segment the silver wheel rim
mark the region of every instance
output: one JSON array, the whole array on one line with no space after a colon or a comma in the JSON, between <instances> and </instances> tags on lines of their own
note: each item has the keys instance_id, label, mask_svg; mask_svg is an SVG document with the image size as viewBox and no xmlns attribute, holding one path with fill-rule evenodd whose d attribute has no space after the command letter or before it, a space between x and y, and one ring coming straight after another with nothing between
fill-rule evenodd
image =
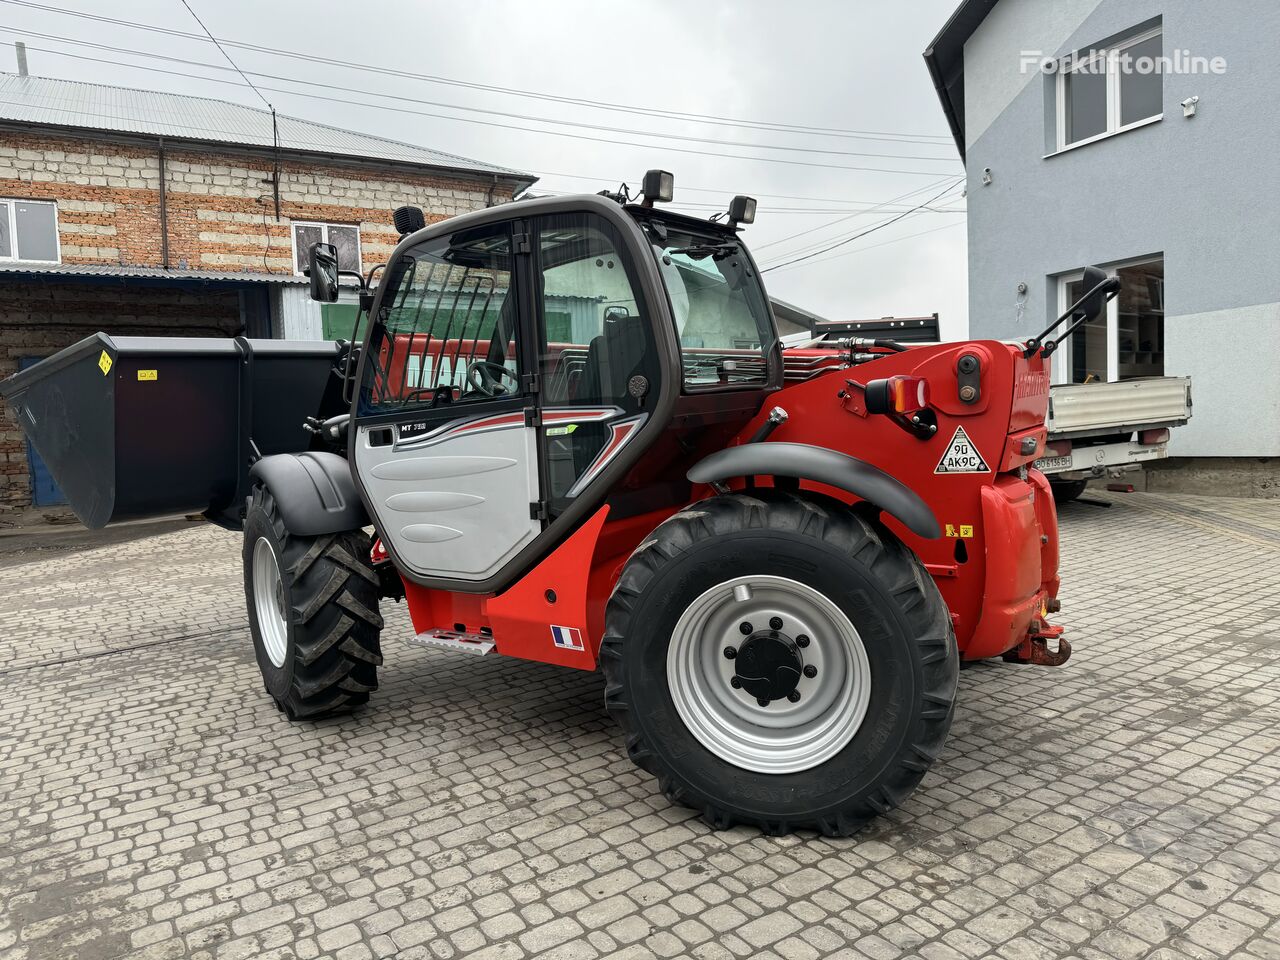
<instances>
[{"instance_id":1,"label":"silver wheel rim","mask_svg":"<svg viewBox=\"0 0 1280 960\"><path fill-rule=\"evenodd\" d=\"M745 770L780 775L808 770L829 760L849 743L866 717L870 696L870 668L864 644L849 618L822 593L797 581L775 576L745 576L726 581L704 592L683 612L673 632L667 654L667 678L672 699L687 728L703 746L725 761ZM763 707L754 695L733 685L737 664L725 655L726 648L740 649L745 640L743 623L760 630L780 620L782 635L809 638L800 653L804 666L814 668L814 676L802 676L795 688L799 700L776 699Z\"/></svg>"},{"instance_id":2,"label":"silver wheel rim","mask_svg":"<svg viewBox=\"0 0 1280 960\"><path fill-rule=\"evenodd\" d=\"M283 595L283 585L279 567L273 547L264 536L255 543L253 558L253 585L256 616L263 645L269 659L276 668L283 667L286 658L288 643L288 632Z\"/></svg>"}]
</instances>

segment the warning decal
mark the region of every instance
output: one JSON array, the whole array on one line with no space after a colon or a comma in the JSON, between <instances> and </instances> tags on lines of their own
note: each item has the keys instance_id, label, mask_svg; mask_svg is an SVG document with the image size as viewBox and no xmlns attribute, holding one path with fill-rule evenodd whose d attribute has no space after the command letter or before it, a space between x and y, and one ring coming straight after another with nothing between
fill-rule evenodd
<instances>
[{"instance_id":1,"label":"warning decal","mask_svg":"<svg viewBox=\"0 0 1280 960\"><path fill-rule=\"evenodd\" d=\"M970 438L962 427L957 427L956 432L935 469L935 474L987 473L992 471L985 461Z\"/></svg>"},{"instance_id":2,"label":"warning decal","mask_svg":"<svg viewBox=\"0 0 1280 960\"><path fill-rule=\"evenodd\" d=\"M112 359L108 353L103 349L98 362L98 365L104 376L108 375L113 363Z\"/></svg>"}]
</instances>

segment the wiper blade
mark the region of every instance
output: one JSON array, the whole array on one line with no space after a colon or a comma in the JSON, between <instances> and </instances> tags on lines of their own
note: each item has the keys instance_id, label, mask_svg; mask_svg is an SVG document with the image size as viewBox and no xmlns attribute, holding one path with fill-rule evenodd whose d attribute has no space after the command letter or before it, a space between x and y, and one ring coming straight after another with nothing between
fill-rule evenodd
<instances>
[{"instance_id":1,"label":"wiper blade","mask_svg":"<svg viewBox=\"0 0 1280 960\"><path fill-rule=\"evenodd\" d=\"M740 249L738 244L734 242L723 242L721 243L712 243L696 244L682 248L674 248L666 252L673 254L680 254L689 256L694 259L701 259L711 255L726 255L736 252Z\"/></svg>"}]
</instances>

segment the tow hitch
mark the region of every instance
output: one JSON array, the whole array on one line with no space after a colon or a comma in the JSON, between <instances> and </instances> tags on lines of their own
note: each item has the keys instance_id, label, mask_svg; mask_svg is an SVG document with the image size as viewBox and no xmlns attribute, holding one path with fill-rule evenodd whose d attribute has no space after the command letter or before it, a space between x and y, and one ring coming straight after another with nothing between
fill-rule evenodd
<instances>
[{"instance_id":1,"label":"tow hitch","mask_svg":"<svg viewBox=\"0 0 1280 960\"><path fill-rule=\"evenodd\" d=\"M1032 622L1028 638L1015 647L1003 654L1003 659L1008 662L1047 666L1059 666L1066 663L1071 655L1072 649L1070 643L1063 637L1064 627L1060 625L1050 624L1038 619ZM1052 639L1057 641L1057 650L1051 650L1047 642Z\"/></svg>"}]
</instances>

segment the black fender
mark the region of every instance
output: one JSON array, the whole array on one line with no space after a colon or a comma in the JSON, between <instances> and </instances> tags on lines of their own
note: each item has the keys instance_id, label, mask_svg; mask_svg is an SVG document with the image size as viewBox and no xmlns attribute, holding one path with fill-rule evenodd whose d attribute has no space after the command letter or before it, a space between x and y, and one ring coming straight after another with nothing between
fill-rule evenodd
<instances>
[{"instance_id":1,"label":"black fender","mask_svg":"<svg viewBox=\"0 0 1280 960\"><path fill-rule=\"evenodd\" d=\"M252 466L249 473L252 480L265 486L275 499L286 527L291 535L312 536L356 530L368 525L370 521L355 485L348 460L336 454L316 450L297 454L280 454L263 457Z\"/></svg>"},{"instance_id":2,"label":"black fender","mask_svg":"<svg viewBox=\"0 0 1280 960\"><path fill-rule=\"evenodd\" d=\"M730 447L707 456L688 471L687 477L693 483L712 484L739 477L761 476L790 477L826 484L853 494L892 516L921 538L935 539L941 536L941 528L931 509L916 492L877 467L842 453L807 444L779 442L759 442Z\"/></svg>"}]
</instances>

